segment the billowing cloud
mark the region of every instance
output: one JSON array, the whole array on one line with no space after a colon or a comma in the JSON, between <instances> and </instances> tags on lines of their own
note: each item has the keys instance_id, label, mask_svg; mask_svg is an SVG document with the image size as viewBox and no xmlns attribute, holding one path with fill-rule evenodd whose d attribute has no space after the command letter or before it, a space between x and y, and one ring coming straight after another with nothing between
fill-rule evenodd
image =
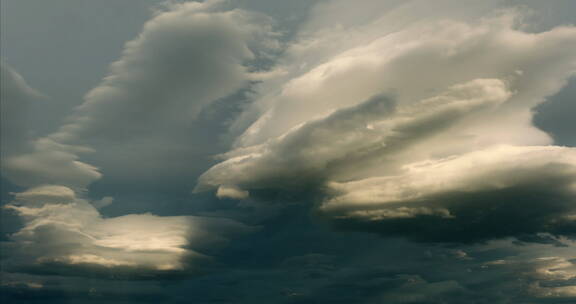
<instances>
[{"instance_id":1,"label":"billowing cloud","mask_svg":"<svg viewBox=\"0 0 576 304\"><path fill-rule=\"evenodd\" d=\"M450 11L438 16L433 14L419 21L409 18L398 28L391 23L402 12L417 13L425 4L415 1L373 17L359 27L358 22L342 29L351 39L330 35L325 26L317 29L311 24L289 49L286 61L290 63L294 54L302 55L307 66L287 67L285 73L261 85L261 96L234 127L240 127L250 115L261 114L237 140L235 149L222 155L223 160L201 176L196 190L217 189L221 198L231 188L258 196L259 191L268 190L302 194L301 200L313 201L322 216L334 219L339 226L393 235L406 235L422 241L457 241L468 242L543 232L572 235L576 233L575 224L566 214L574 213L575 156L574 148L555 147L550 136L533 125L533 108L563 87L576 70L576 55L566 50L576 48L576 28L567 26L536 33L521 30L520 11L510 10L487 16L463 16ZM329 51L314 43L327 40L335 45ZM324 18L330 18L334 8L327 5ZM507 222L507 228L498 230L494 226Z\"/></svg>"}]
</instances>

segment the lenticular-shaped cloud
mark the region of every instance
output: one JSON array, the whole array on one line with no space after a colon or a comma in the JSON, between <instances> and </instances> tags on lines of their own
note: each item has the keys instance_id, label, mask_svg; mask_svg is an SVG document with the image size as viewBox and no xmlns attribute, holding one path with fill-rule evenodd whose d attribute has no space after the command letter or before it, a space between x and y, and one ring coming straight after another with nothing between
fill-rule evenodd
<instances>
[{"instance_id":1,"label":"lenticular-shaped cloud","mask_svg":"<svg viewBox=\"0 0 576 304\"><path fill-rule=\"evenodd\" d=\"M392 155L397 154L422 140L450 127L465 117L494 107L508 99L510 95L504 83L495 79L479 79L469 83L456 85L443 94L417 103L396 109L392 98L384 96L377 96L359 105L339 110L324 118L311 121L296 127L284 135L259 146L230 152L231 158L211 169L200 178L201 185L223 185L234 184L247 189L269 187L288 188L296 186L304 187L308 184L320 183L336 176L345 176L349 174L351 165L355 167L351 174L355 176L362 167L375 162L384 154Z\"/></svg>"},{"instance_id":2,"label":"lenticular-shaped cloud","mask_svg":"<svg viewBox=\"0 0 576 304\"><path fill-rule=\"evenodd\" d=\"M170 274L185 271L197 271L199 266L198 262L207 262L211 259L200 252L204 249L225 242L227 236L244 231L249 231L247 227L231 220L205 218L190 216L158 216L150 214L133 214L110 218L103 217L90 201L78 198L72 190L64 186L46 185L15 194L16 201L4 207L20 215L24 222L24 227L11 236L12 240L5 248L12 253L12 259L7 260L8 270L43 273L53 267L55 273L67 273L67 269L78 272L93 270L104 275L124 274L130 276Z\"/></svg>"},{"instance_id":3,"label":"lenticular-shaped cloud","mask_svg":"<svg viewBox=\"0 0 576 304\"><path fill-rule=\"evenodd\" d=\"M405 19L401 28L385 22L395 19L393 10L360 26L341 27L349 39L327 34L325 29L307 32L288 49L285 63L290 63L296 53L307 63L298 67L285 66L285 73L262 83L260 97L232 127L239 128L255 113L259 115L237 140L235 149L221 156L224 160L200 176L197 190L218 189L219 197L226 197L229 189L236 189L228 197L244 199L234 193L241 191L256 198L261 189L314 195L320 214L335 221L338 226L393 235L404 235L422 241L474 242L493 238L521 236L545 232L557 235L575 235L576 225L567 215L576 212L574 190L576 161L573 148L554 147L550 136L532 124L533 108L561 89L576 70L576 28L569 26L554 28L544 32L530 33L521 30L518 11L506 11L492 16L465 21L445 15L416 21ZM315 39L338 46L328 50L314 44ZM407 9L416 12L420 2L414 0ZM494 228L505 223L505 229Z\"/></svg>"},{"instance_id":4,"label":"lenticular-shaped cloud","mask_svg":"<svg viewBox=\"0 0 576 304\"><path fill-rule=\"evenodd\" d=\"M574 28L566 27L536 34L519 31L514 26L514 15L506 14L499 17L467 23L444 19L410 25L400 30L385 33L349 46L341 52L325 58L322 62L297 74L257 102L256 106L263 108L262 115L238 140L240 147L260 143L270 138L278 136L297 125L318 116L326 115L337 108L354 105L382 92L394 92L401 103L413 102L433 96L451 86L480 78L494 78L509 81L511 90L517 93L506 112L493 117L493 128L499 127L503 115L509 116L513 110L517 120L528 109L543 101L544 97L554 93L565 83L566 79L574 70L574 55L569 50L574 44ZM545 142L544 136L529 128L531 124L529 117L523 117L523 121L515 122L517 136L535 143ZM374 32L380 24L371 25ZM510 138L516 142L521 139Z\"/></svg>"}]
</instances>

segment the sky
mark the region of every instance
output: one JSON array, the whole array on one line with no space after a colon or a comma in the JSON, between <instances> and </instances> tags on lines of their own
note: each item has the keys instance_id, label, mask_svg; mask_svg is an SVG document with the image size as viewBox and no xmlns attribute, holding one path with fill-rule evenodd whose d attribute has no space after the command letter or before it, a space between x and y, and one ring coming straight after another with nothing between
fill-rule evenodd
<instances>
[{"instance_id":1,"label":"sky","mask_svg":"<svg viewBox=\"0 0 576 304\"><path fill-rule=\"evenodd\" d=\"M8 303L251 303L521 304L576 303L576 55L576 2L571 0L434 0L293 0L124 1L52 0L3 0L0 9L1 145L0 301Z\"/></svg>"}]
</instances>

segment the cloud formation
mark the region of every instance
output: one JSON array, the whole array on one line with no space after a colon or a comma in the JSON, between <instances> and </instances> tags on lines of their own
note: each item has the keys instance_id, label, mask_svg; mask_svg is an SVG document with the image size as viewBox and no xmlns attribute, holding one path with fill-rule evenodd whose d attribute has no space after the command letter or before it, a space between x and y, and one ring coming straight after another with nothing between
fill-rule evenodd
<instances>
[{"instance_id":1,"label":"cloud formation","mask_svg":"<svg viewBox=\"0 0 576 304\"><path fill-rule=\"evenodd\" d=\"M156 174L163 178L162 172L153 170L161 166L168 173L172 168L170 160L176 150L180 158L192 151L201 154L211 149L196 148L194 139L187 138L190 124L207 105L234 93L258 78L257 71L243 64L257 61L275 46L269 30L269 21L266 17L240 10L228 10L220 0L201 3L193 2L168 5L145 24L141 34L126 45L121 59L111 65L109 74L101 84L87 94L83 103L60 129L44 138L24 137L26 129L18 119L26 115L25 108L35 94L18 74L3 65L2 72L7 79L6 92L3 96L3 116L12 118L6 122L9 130L17 135L8 134L7 141L17 141L27 148L19 153L2 154L3 175L12 183L29 189L15 194L16 201L5 206L23 220L23 227L11 236L11 241L2 245L9 253L7 264L10 271L72 275L152 276L164 273L198 271L202 262L209 262L209 257L199 252L225 243L228 236L249 230L246 226L232 220L190 216L158 216L150 214L130 214L109 218L102 216L97 208L109 205L112 199L90 200L87 190L92 183L102 178L101 170L90 163L106 163L107 158L125 165L115 169L127 174L124 182L137 183L142 171L147 175ZM80 161L80 157L96 152L98 158ZM147 163L147 158L155 158L155 162ZM133 155L129 158L120 157L126 153ZM4 96L8 106L4 108Z\"/></svg>"},{"instance_id":2,"label":"cloud formation","mask_svg":"<svg viewBox=\"0 0 576 304\"><path fill-rule=\"evenodd\" d=\"M137 38L126 43L122 56L119 60L111 64L109 73L98 86L86 94L84 101L62 127L47 137L32 141L33 151L5 161L6 172L15 183L24 186L64 183L68 186L82 188L99 178L97 167L102 168L109 177L125 183L151 176L152 173L174 181L195 177L182 170L182 163L188 160L190 171L198 170L190 159L206 158L219 147L218 130L227 117L215 117L197 122L199 113L212 104L247 87L262 76L258 67L277 47L268 17L238 9L228 9L223 1L209 1L204 3L192 2L169 5L144 25L143 30ZM80 163L75 155L95 150L99 153L86 153L82 156L93 166Z\"/></svg>"},{"instance_id":3,"label":"cloud formation","mask_svg":"<svg viewBox=\"0 0 576 304\"><path fill-rule=\"evenodd\" d=\"M329 184L329 190L335 194L319 207L322 212L335 218L337 223L349 228L354 227L384 234L403 234L424 241L444 241L475 242L497 237L520 236L548 232L553 234L574 236L576 224L570 215L576 212L576 150L564 147L542 146L528 147L500 146L449 158L407 165L401 175L370 178L351 182Z\"/></svg>"},{"instance_id":4,"label":"cloud formation","mask_svg":"<svg viewBox=\"0 0 576 304\"><path fill-rule=\"evenodd\" d=\"M393 235L406 235L421 241L475 241L545 232L561 235L575 235L574 221L564 215L574 213L575 156L574 148L555 147L550 136L533 125L533 108L563 87L576 70L576 55L566 50L576 48L576 28L567 26L536 33L522 31L519 11L510 10L486 17L475 17L463 22L458 15L432 16L419 21L407 20L400 29L390 23L398 12L408 9L413 12L423 4L416 1L376 17L372 16L366 24L342 29L351 39L337 39L322 27L316 32L310 30L292 45L288 54L300 54L309 65L303 68L290 68L275 81L263 82L261 96L237 123L238 128L250 114L261 113L237 140L235 149L220 156L224 159L201 176L197 190L234 188L251 194L265 190L316 195L300 198L312 202L324 217L334 219L339 226ZM320 49L315 43L334 38L338 51ZM497 231L492 226L514 217L505 230ZM331 18L332 10L327 8L324 18ZM523 205L530 205L534 212L524 210ZM219 190L219 196L225 196L227 192Z\"/></svg>"},{"instance_id":5,"label":"cloud formation","mask_svg":"<svg viewBox=\"0 0 576 304\"><path fill-rule=\"evenodd\" d=\"M176 273L180 271L198 271L202 262L209 262L210 258L200 252L209 246L213 247L225 241L227 236L249 231L248 227L230 220L205 218L190 216L158 216L150 214L132 214L109 218L102 217L91 201L77 197L73 190L64 186L46 185L29 189L23 192L15 194L15 201L4 207L20 216L24 222L24 227L12 236L12 241L5 247L13 258L6 261L7 270L39 273L115 276L133 278Z\"/></svg>"},{"instance_id":6,"label":"cloud formation","mask_svg":"<svg viewBox=\"0 0 576 304\"><path fill-rule=\"evenodd\" d=\"M33 130L43 123L28 120L27 108L44 100L12 68L2 64L2 230L0 288L0 302L179 303L470 303L474 304L569 303L576 301L575 241L576 235L576 148L560 146L570 142L570 130L560 116L540 106L562 94L571 102L571 92L563 88L576 71L576 28L557 20L543 24L527 23L524 9L502 9L506 3L532 4L533 0L438 1L414 0L317 1L299 0L278 4L268 0L169 2L155 8L138 37L127 42L119 59L111 65L107 76L88 95L59 128L38 139ZM559 122L553 129L533 121L540 110ZM241 9L235 5L272 12L278 20ZM566 5L554 3L536 6L559 10ZM282 8L302 8L293 16ZM197 178L196 193L189 192Z\"/></svg>"}]
</instances>

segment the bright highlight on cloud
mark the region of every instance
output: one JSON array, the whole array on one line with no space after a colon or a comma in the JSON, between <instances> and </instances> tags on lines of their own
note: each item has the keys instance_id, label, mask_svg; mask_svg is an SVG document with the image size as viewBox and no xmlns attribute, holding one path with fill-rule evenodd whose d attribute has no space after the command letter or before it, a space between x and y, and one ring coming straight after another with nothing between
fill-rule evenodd
<instances>
[{"instance_id":1,"label":"bright highlight on cloud","mask_svg":"<svg viewBox=\"0 0 576 304\"><path fill-rule=\"evenodd\" d=\"M150 214L134 214L104 219L90 201L76 197L72 190L63 186L46 185L30 189L24 192L15 194L16 201L4 207L17 213L24 221L24 228L13 235L14 244L8 248L16 255L13 267L22 267L31 272L41 272L49 269L71 267L78 267L77 271L100 271L105 275L116 268L120 274L137 276L184 270L200 261L209 262L209 257L195 251L222 242L225 235L230 235L249 230L245 226L230 220L204 218L189 216L157 216Z\"/></svg>"},{"instance_id":2,"label":"bright highlight on cloud","mask_svg":"<svg viewBox=\"0 0 576 304\"><path fill-rule=\"evenodd\" d=\"M394 20L394 10L363 25L340 30L354 38L339 41L339 53L331 50L320 51L314 41L321 42L329 36L324 28L317 32L311 31L301 40L294 43L287 56L296 54L317 63L300 69L288 66L281 82L264 82L261 87L262 96L249 111L262 113L236 141L236 149L221 155L225 159L201 176L196 190L218 188L219 196L225 196L229 187L250 193L265 190L309 194L311 189L323 196L318 209L323 216L334 219L338 226L393 235L406 235L422 241L475 241L543 232L572 235L576 233L575 224L567 215L575 212L576 157L574 148L554 147L548 135L532 124L533 108L563 87L576 68L576 29L572 27L560 27L538 33L526 33L521 28L519 12L505 11L492 16L464 21L442 17L407 23L404 27L395 29L386 19ZM509 227L498 231L492 226L506 222Z\"/></svg>"},{"instance_id":3,"label":"bright highlight on cloud","mask_svg":"<svg viewBox=\"0 0 576 304\"><path fill-rule=\"evenodd\" d=\"M195 253L184 248L194 232L192 228L192 219L185 217L160 217L148 214L123 216L114 218L102 218L97 210L86 200L77 198L71 189L61 186L40 186L16 195L16 202L5 207L18 213L25 221L24 228L12 236L19 246L21 257L26 256L38 265L54 263L68 265L96 265L106 267L122 266L155 270L177 270L183 268L184 258Z\"/></svg>"}]
</instances>

